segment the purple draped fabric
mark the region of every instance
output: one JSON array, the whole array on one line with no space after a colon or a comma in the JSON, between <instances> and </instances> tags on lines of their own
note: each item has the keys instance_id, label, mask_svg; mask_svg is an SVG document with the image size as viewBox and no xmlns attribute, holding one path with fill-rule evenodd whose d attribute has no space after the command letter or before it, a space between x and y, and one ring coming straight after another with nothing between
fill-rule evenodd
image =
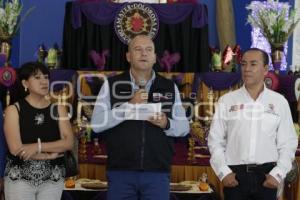
<instances>
[{"instance_id":1,"label":"purple draped fabric","mask_svg":"<svg viewBox=\"0 0 300 200\"><path fill-rule=\"evenodd\" d=\"M208 87L213 89L214 90L224 90L229 88L237 84L241 81L241 74L239 73L218 72L208 72L201 75L202 80Z\"/></svg>"},{"instance_id":2,"label":"purple draped fabric","mask_svg":"<svg viewBox=\"0 0 300 200\"><path fill-rule=\"evenodd\" d=\"M5 63L7 59L7 56L5 54L1 53L0 54L0 65L1 67L4 66Z\"/></svg>"},{"instance_id":3,"label":"purple draped fabric","mask_svg":"<svg viewBox=\"0 0 300 200\"><path fill-rule=\"evenodd\" d=\"M290 102L294 102L298 100L296 100L295 92L294 88L297 77L292 75L283 75L279 76L279 85L280 89L279 92L283 95L284 95L286 99Z\"/></svg>"},{"instance_id":4,"label":"purple draped fabric","mask_svg":"<svg viewBox=\"0 0 300 200\"><path fill-rule=\"evenodd\" d=\"M187 18L192 13L192 24L193 28L201 28L207 24L208 20L207 10L206 5L202 4L166 4L148 4L153 7L158 15L160 21L166 24L176 24L181 22ZM125 3L120 4L103 2L99 1L91 1L83 2L77 1L72 3L72 20L73 28L77 28L81 27L81 18L83 13L91 22L100 25L107 25L113 22L117 13L125 4Z\"/></svg>"},{"instance_id":5,"label":"purple draped fabric","mask_svg":"<svg viewBox=\"0 0 300 200\"><path fill-rule=\"evenodd\" d=\"M76 74L77 74L76 70L66 70L58 69L54 69L50 71L50 83L53 83L55 81L66 81L70 82L72 81L72 77ZM53 87L54 91L56 91L61 90L64 85L60 84L58 84Z\"/></svg>"}]
</instances>

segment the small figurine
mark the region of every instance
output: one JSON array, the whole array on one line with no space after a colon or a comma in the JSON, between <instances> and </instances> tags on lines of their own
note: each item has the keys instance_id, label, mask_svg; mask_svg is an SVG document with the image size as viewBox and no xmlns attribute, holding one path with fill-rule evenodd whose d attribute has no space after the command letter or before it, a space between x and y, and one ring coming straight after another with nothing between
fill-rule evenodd
<instances>
[{"instance_id":1,"label":"small figurine","mask_svg":"<svg viewBox=\"0 0 300 200\"><path fill-rule=\"evenodd\" d=\"M207 183L208 175L206 173L202 173L202 174L199 181L200 182L199 185L199 190L202 191L208 191L209 189L209 184Z\"/></svg>"},{"instance_id":2,"label":"small figurine","mask_svg":"<svg viewBox=\"0 0 300 200\"><path fill-rule=\"evenodd\" d=\"M41 44L40 46L39 44L38 51L38 60L37 61L41 63L44 63L45 59L47 56L47 51L44 45L45 44Z\"/></svg>"},{"instance_id":3,"label":"small figurine","mask_svg":"<svg viewBox=\"0 0 300 200\"><path fill-rule=\"evenodd\" d=\"M217 72L222 70L222 62L221 53L213 52L212 55L211 61L212 71L216 71Z\"/></svg>"},{"instance_id":4,"label":"small figurine","mask_svg":"<svg viewBox=\"0 0 300 200\"><path fill-rule=\"evenodd\" d=\"M57 50L53 48L51 48L48 50L47 63L48 68L53 69L54 69L57 63Z\"/></svg>"},{"instance_id":5,"label":"small figurine","mask_svg":"<svg viewBox=\"0 0 300 200\"><path fill-rule=\"evenodd\" d=\"M94 138L93 140L94 140L93 150L93 154L96 155L102 154L101 153L101 149L99 143L98 138Z\"/></svg>"}]
</instances>

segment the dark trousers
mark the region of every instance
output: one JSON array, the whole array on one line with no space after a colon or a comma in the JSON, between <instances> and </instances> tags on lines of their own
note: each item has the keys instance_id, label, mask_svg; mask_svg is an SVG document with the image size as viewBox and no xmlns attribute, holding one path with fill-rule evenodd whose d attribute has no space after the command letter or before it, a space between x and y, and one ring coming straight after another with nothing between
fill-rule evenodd
<instances>
[{"instance_id":1,"label":"dark trousers","mask_svg":"<svg viewBox=\"0 0 300 200\"><path fill-rule=\"evenodd\" d=\"M225 200L276 200L277 189L267 188L262 185L266 178L265 174L267 174L272 170L275 165L274 163L266 163L262 165L243 165L229 166L235 174L236 172L236 178L239 183L238 186L232 188L228 187L224 187L224 194Z\"/></svg>"},{"instance_id":2,"label":"dark trousers","mask_svg":"<svg viewBox=\"0 0 300 200\"><path fill-rule=\"evenodd\" d=\"M111 171L113 170L107 172L108 184L107 200L169 200L170 196L169 186L170 178L169 173L157 172L132 171Z\"/></svg>"}]
</instances>

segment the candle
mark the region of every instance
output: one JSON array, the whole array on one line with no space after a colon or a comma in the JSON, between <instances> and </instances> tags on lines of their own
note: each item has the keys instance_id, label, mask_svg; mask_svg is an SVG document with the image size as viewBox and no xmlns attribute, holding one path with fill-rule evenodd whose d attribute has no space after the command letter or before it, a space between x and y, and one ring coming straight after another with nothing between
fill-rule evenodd
<instances>
[{"instance_id":1,"label":"candle","mask_svg":"<svg viewBox=\"0 0 300 200\"><path fill-rule=\"evenodd\" d=\"M81 122L81 116L82 102L81 104L80 100L78 100L77 109L77 121L79 126Z\"/></svg>"},{"instance_id":2,"label":"candle","mask_svg":"<svg viewBox=\"0 0 300 200\"><path fill-rule=\"evenodd\" d=\"M9 90L7 90L6 99L6 106L9 106L10 104L10 94Z\"/></svg>"},{"instance_id":3,"label":"candle","mask_svg":"<svg viewBox=\"0 0 300 200\"><path fill-rule=\"evenodd\" d=\"M66 93L66 89L67 91L66 87L64 87L62 95L62 102L61 100L62 105L66 105L67 96Z\"/></svg>"},{"instance_id":4,"label":"candle","mask_svg":"<svg viewBox=\"0 0 300 200\"><path fill-rule=\"evenodd\" d=\"M208 104L209 108L208 106L208 112L210 118L213 114L213 102L214 96L213 91L211 88L208 93L208 102L209 106Z\"/></svg>"}]
</instances>

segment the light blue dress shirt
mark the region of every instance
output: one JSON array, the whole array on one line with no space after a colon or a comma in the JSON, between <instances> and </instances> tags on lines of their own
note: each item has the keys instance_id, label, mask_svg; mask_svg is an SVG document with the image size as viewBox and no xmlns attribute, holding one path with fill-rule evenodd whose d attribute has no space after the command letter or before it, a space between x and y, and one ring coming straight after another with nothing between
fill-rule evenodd
<instances>
[{"instance_id":1,"label":"light blue dress shirt","mask_svg":"<svg viewBox=\"0 0 300 200\"><path fill-rule=\"evenodd\" d=\"M107 79L103 85L98 95L94 108L91 120L91 125L94 132L99 133L114 127L121 123L121 122L125 121L124 116L125 110L129 103L122 103L119 107L111 108L109 89L109 85ZM186 117L185 110L182 105L179 91L176 85L174 83L175 95L175 99L174 103L172 107L172 119L169 118L170 124L170 128L164 131L167 136L180 137L184 136L188 134L190 128L189 123ZM145 89L148 93L150 90L150 88L155 78L155 73L152 73L152 78L146 83ZM133 85L133 89L135 90L139 89L139 86L135 84L135 81L133 77L130 72L131 80Z\"/></svg>"}]
</instances>

